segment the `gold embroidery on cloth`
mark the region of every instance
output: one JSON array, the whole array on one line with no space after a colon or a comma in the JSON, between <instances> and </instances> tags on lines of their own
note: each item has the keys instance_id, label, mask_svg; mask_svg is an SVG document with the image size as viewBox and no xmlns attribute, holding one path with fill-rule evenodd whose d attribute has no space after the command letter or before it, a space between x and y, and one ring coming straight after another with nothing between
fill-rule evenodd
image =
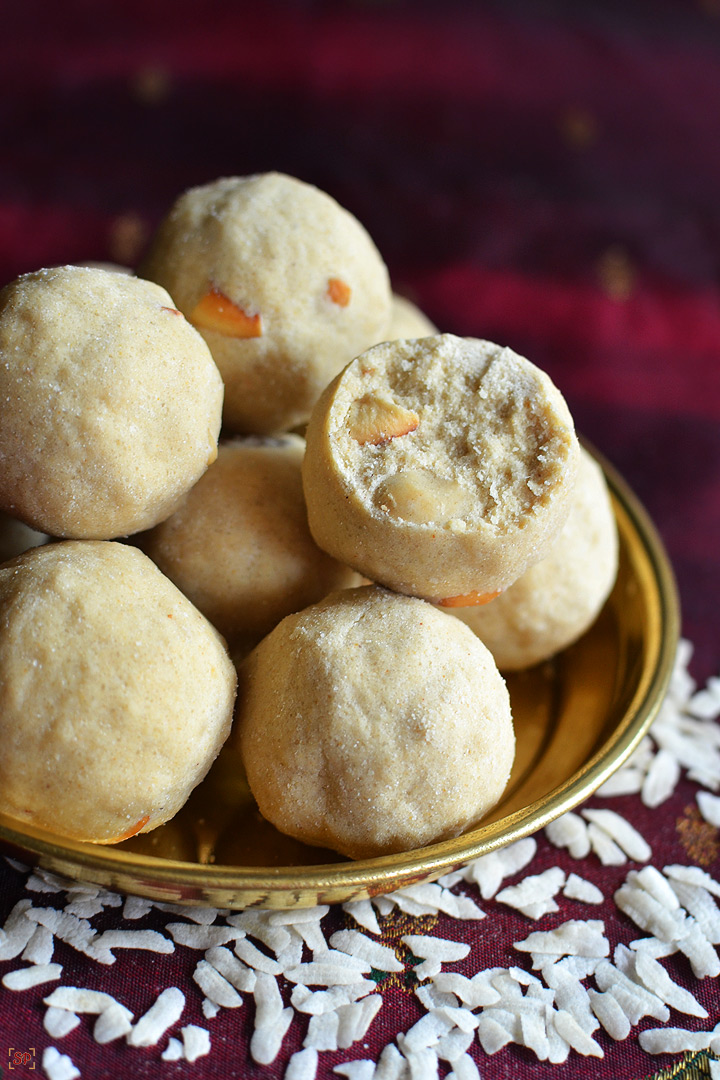
<instances>
[{"instance_id":1,"label":"gold embroidery on cloth","mask_svg":"<svg viewBox=\"0 0 720 1080\"><path fill-rule=\"evenodd\" d=\"M677 819L676 827L681 843L687 854L693 861L701 866L707 867L713 864L720 854L720 840L718 836L718 830L704 820L695 803L686 806L682 816Z\"/></svg>"},{"instance_id":2,"label":"gold embroidery on cloth","mask_svg":"<svg viewBox=\"0 0 720 1080\"><path fill-rule=\"evenodd\" d=\"M413 934L430 934L435 928L440 917L436 914L421 916L411 916L396 909L386 916L379 917L378 921L381 928L381 942L395 951L399 961L405 965L405 971L389 973L374 971L367 977L374 978L384 993L389 990L396 990L406 994L412 994L418 984L413 972L413 965L420 962L418 958L414 958L408 946L401 940L403 936ZM355 922L347 917L347 925L357 929Z\"/></svg>"},{"instance_id":3,"label":"gold embroidery on cloth","mask_svg":"<svg viewBox=\"0 0 720 1080\"><path fill-rule=\"evenodd\" d=\"M718 1059L713 1055L709 1055L707 1051L687 1052L682 1059L669 1067L653 1074L649 1074L642 1080L710 1080L710 1062Z\"/></svg>"},{"instance_id":4,"label":"gold embroidery on cloth","mask_svg":"<svg viewBox=\"0 0 720 1080\"><path fill-rule=\"evenodd\" d=\"M598 261L597 270L600 285L607 296L614 300L623 301L629 298L634 289L636 281L636 273L627 253L623 248L617 245L613 245L604 252Z\"/></svg>"}]
</instances>

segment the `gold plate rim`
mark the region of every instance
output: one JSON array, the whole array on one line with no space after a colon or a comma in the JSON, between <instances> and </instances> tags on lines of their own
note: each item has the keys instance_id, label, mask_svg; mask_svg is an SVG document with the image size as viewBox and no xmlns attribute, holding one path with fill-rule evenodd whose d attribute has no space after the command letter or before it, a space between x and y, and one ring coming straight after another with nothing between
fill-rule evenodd
<instances>
[{"instance_id":1,"label":"gold plate rim","mask_svg":"<svg viewBox=\"0 0 720 1080\"><path fill-rule=\"evenodd\" d=\"M619 723L602 744L575 773L544 797L508 815L475 828L453 839L413 851L366 860L299 867L231 866L189 863L67 840L0 815L0 845L12 856L74 879L86 881L122 892L174 903L232 908L260 907L291 908L364 899L435 878L492 851L538 831L553 820L586 800L630 755L649 728L661 704L671 677L680 630L680 611L674 575L661 539L646 511L620 474L593 447L587 447L603 468L611 494L620 532L637 540L634 567L648 615L644 630L643 660L630 701Z\"/></svg>"}]
</instances>

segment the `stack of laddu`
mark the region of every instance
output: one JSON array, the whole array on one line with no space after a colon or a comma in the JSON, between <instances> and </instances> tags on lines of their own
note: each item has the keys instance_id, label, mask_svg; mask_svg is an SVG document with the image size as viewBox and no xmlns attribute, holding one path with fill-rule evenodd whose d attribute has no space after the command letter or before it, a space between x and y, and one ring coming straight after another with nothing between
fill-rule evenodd
<instances>
[{"instance_id":1,"label":"stack of laddu","mask_svg":"<svg viewBox=\"0 0 720 1080\"><path fill-rule=\"evenodd\" d=\"M299 180L275 173L219 180L184 193L163 221L136 275L121 268L63 266L24 275L0 292L0 395L8 404L0 423L0 509L50 540L0 566L0 809L17 819L81 840L112 844L171 819L206 773L226 740L239 748L251 790L263 815L283 832L356 859L411 849L456 835L480 820L504 793L515 753L510 701L500 671L535 663L565 647L591 625L611 589L618 563L615 525L601 470L579 446L567 405L546 374L505 346L438 332L419 310L393 293L384 262L363 226L328 195Z\"/></svg>"}]
</instances>

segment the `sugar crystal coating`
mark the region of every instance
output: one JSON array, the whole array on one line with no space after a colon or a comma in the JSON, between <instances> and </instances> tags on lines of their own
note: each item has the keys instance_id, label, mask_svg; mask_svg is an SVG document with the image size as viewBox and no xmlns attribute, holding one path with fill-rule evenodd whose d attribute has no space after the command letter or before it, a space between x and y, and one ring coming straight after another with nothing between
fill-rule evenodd
<instances>
[{"instance_id":1,"label":"sugar crystal coating","mask_svg":"<svg viewBox=\"0 0 720 1080\"><path fill-rule=\"evenodd\" d=\"M391 293L386 265L363 226L328 194L295 178L275 172L242 177L225 177L182 194L159 227L138 273L162 284L206 339L226 384L224 423L228 431L261 434L289 430L306 422L312 407L325 385L351 358L386 335L390 321Z\"/></svg>"},{"instance_id":2,"label":"sugar crystal coating","mask_svg":"<svg viewBox=\"0 0 720 1080\"><path fill-rule=\"evenodd\" d=\"M507 782L514 755L514 737L507 689L486 648L457 620L419 599L398 595L373 585L336 593L300 613L287 617L249 656L240 669L241 690L235 731L252 791L264 816L281 830L312 844L329 847L356 858L415 848L457 834L483 816L499 800Z\"/></svg>"},{"instance_id":3,"label":"sugar crystal coating","mask_svg":"<svg viewBox=\"0 0 720 1080\"><path fill-rule=\"evenodd\" d=\"M0 292L0 401L5 402L0 438L0 508L40 531L67 538L111 539L147 528L166 517L216 456L223 391L219 373L201 336L185 321L164 289L127 275L96 268L68 266L37 271L17 279Z\"/></svg>"},{"instance_id":4,"label":"sugar crystal coating","mask_svg":"<svg viewBox=\"0 0 720 1080\"><path fill-rule=\"evenodd\" d=\"M155 827L173 816L208 770L229 732L237 677L219 634L143 553L128 545L107 541L64 541L31 550L0 568L0 734L4 750L0 762L0 806L13 818L78 839L109 842Z\"/></svg>"}]
</instances>

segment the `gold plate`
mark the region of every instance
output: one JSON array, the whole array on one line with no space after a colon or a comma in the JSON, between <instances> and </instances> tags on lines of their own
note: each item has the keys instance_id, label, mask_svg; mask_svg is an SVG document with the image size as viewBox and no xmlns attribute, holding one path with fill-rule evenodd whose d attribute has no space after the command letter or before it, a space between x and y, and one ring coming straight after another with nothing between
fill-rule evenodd
<instances>
[{"instance_id":1,"label":"gold plate","mask_svg":"<svg viewBox=\"0 0 720 1080\"><path fill-rule=\"evenodd\" d=\"M224 749L207 778L174 820L153 832L111 847L71 841L0 816L0 843L10 855L65 876L155 900L238 909L250 906L287 908L368 898L437 877L486 853L531 834L588 798L627 758L648 729L663 699L672 669L679 632L679 610L673 574L656 531L632 492L612 468L602 462L612 495L620 540L620 568L615 588L593 627L575 644L552 661L508 677L519 751L504 799L480 825L458 838L406 853L353 862L284 837L261 819L246 788L237 783L238 768L232 752Z\"/></svg>"}]
</instances>

